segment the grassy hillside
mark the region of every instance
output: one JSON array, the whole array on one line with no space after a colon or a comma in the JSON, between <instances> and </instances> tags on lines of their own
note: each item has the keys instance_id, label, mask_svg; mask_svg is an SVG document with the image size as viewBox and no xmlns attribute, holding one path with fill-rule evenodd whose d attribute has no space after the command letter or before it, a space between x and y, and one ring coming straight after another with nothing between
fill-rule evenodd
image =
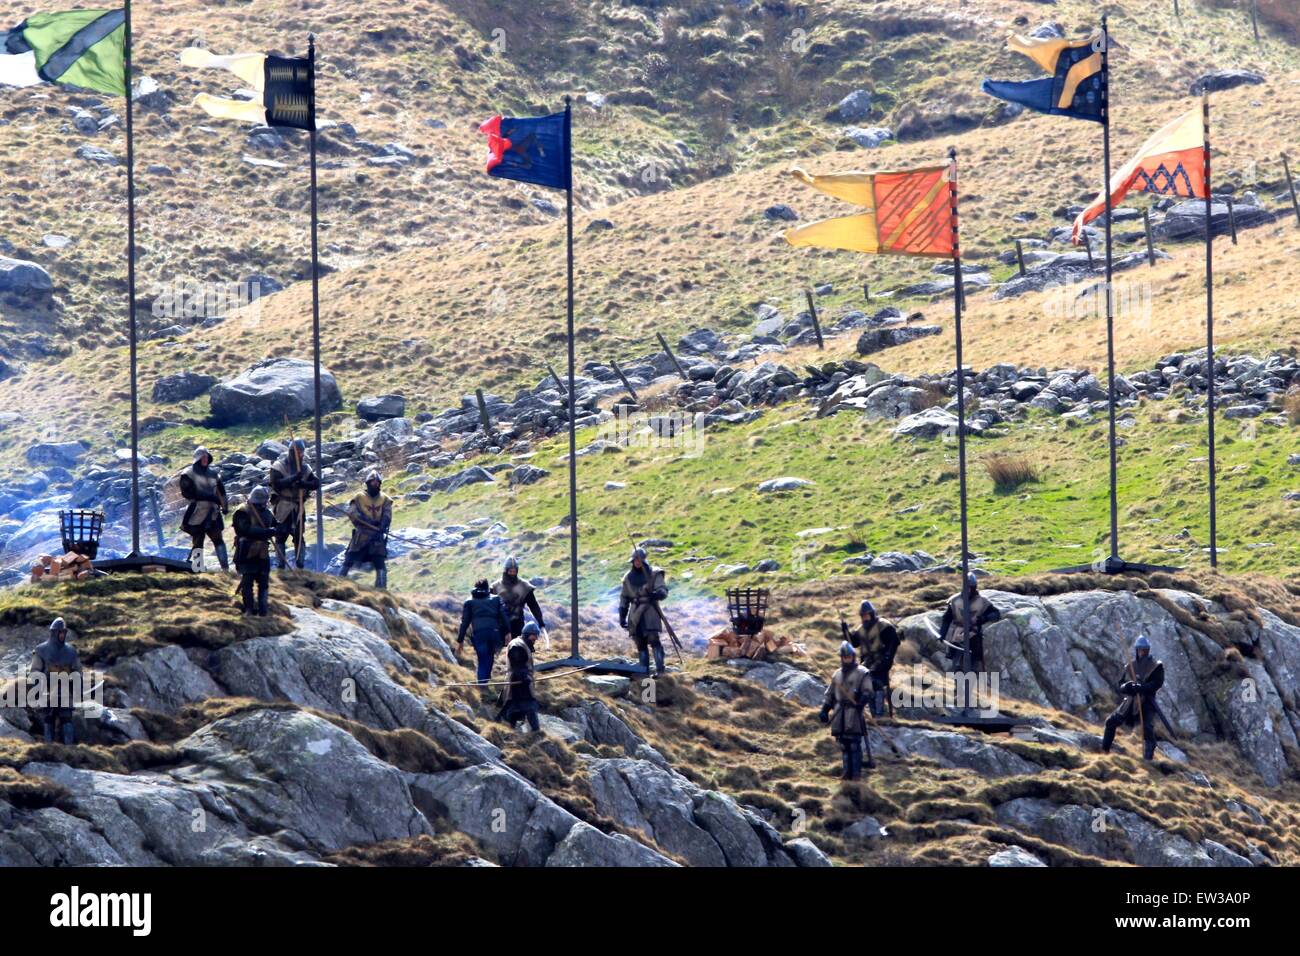
<instances>
[{"instance_id":1,"label":"grassy hillside","mask_svg":"<svg viewBox=\"0 0 1300 956\"><path fill-rule=\"evenodd\" d=\"M219 72L180 71L175 53L195 41L216 50L301 48L310 29L319 35L322 115L356 128L355 140L335 128L323 134L322 249L330 270L372 266L326 291L331 325L386 324L381 348L428 332L425 322L481 321L484 293L499 285L507 296L499 320L547 323L556 315L553 218L526 201L546 193L484 178L476 123L496 109L523 113L557 106L565 93L605 95L603 107L579 100L577 124L578 204L592 211L635 193L663 192L707 179L690 208L650 206L649 222L621 206L617 233L591 237L605 270L585 258L584 307L592 323L643 321L604 286L626 272L622 291L641 300L652 285L658 314L731 319L731 286L786 296L800 279L766 260L774 228L754 230L754 218L774 198L788 198L805 214L823 209L779 179L736 176L832 151L844 123L826 115L844 93L862 87L874 93L871 122L890 126L907 143L997 123L999 104L977 92L982 75L1029 76L1027 62L1001 48L1001 34L1053 17L1072 34L1095 22L1093 6L1076 0L1053 6L985 0L960 7L922 2L783 4L618 7L568 2L352 5L324 0L307 13L267 0L205 8L189 0L166 0L138 12L136 65L172 98L170 110L138 109L140 306L180 278L231 282L259 272L299 286L307 271L304 143L261 149L240 125L213 123L187 105L197 91L225 93L234 85ZM7 147L0 168L14 188L3 239L52 270L63 318L42 346L57 353L120 343L123 325L124 170L72 158L77 146L88 142L123 158L122 125L89 137L71 128L70 111L91 101L68 90L6 90L0 103ZM1129 48L1116 62L1117 151L1136 144L1198 73L1213 67L1251 67L1274 78L1274 88L1225 97L1225 173L1274 159L1290 131L1267 123L1287 114L1297 50L1272 32L1259 48L1240 30L1238 11L1194 7L1179 25L1152 26L1144 11L1111 4L1114 32ZM979 205L1048 209L1095 189L1094 129L1063 121L1026 118L958 141L972 176L967 208L970 251L1004 240L1010 216L982 215ZM257 345L301 351L301 342L284 342L284 323L300 328L306 314L306 288L296 288L267 318ZM898 164L933 158L947 142L838 156L829 165ZM661 242L689 250L685 262L655 255L664 271L633 269L623 259ZM413 164L397 168L369 166L373 150L389 142L412 149ZM437 353L439 377L483 376ZM51 232L75 242L55 251L41 242ZM244 156L285 164L283 170L254 167Z\"/></svg>"},{"instance_id":2,"label":"grassy hillside","mask_svg":"<svg viewBox=\"0 0 1300 956\"><path fill-rule=\"evenodd\" d=\"M184 105L198 90L224 91L220 73L180 74L174 51L199 40L214 49L290 49L289 37L318 32L323 111L372 143L403 142L423 161L398 169L368 167L366 149L339 138L322 174L323 354L350 404L367 393L401 391L411 413L441 410L478 386L510 395L563 357L563 224L524 201L543 192L483 177L476 122L493 110L531 112L569 92L610 94L604 107L578 106L578 361L633 358L696 326L748 333L761 302L793 315L810 284L834 284L819 304L826 319L863 306L862 283L878 292L928 276L928 262L790 249L763 209L788 202L805 221L844 210L786 175L793 161L824 171L930 163L951 144L961 151L963 240L969 262L1010 275L994 258L1020 236L1046 234L1061 207L1091 198L1101 177L1096 126L1036 115L999 122L997 103L977 93L980 76L1029 77L1031 65L1001 48L1001 34L1055 18L1072 36L1096 20L1094 4L973 0L959 8L913 1L808 4L803 18L784 4L621 7L557 2L353 6L324 0L308 13L266 0L210 8L169 0L141 13L137 64L176 97L167 116L140 110L141 290L179 275L233 279L257 270L288 279L305 274L305 180L301 144L268 155L290 169L253 168L245 129L206 124ZM811 423L787 408L745 428L710 433L703 458L676 463L619 456L583 462L581 484L591 587L612 582L629 534L677 541L667 558L675 574L774 557L789 577L834 573L855 549L920 548L942 557L955 555L953 448L896 444L852 415ZM28 411L0 434L0 470L24 470L23 451L37 438L84 438L98 464L127 443L127 392L120 338L122 171L70 159L79 137L63 118L75 95L48 88L4 93L5 172L18 187L3 237L53 271L65 335L45 335L55 356L0 384L0 408ZM1242 28L1241 9L1188 3L1181 25L1131 3L1106 5L1125 50L1116 57L1115 157L1124 157L1173 111L1191 107L1187 85L1210 67L1259 68L1269 82L1215 96L1216 177L1282 211L1280 151L1294 148L1300 55L1271 25L1259 47ZM972 443L972 545L998 568L1036 570L1087 559L1104 544L1105 470L1101 425L1066 431L1046 420ZM195 444L245 453L279 428L211 429L205 398L171 407L147 399L157 376L189 368L229 377L267 355L309 355L310 284L297 280L244 315L141 348L142 416L181 423L142 441L177 467ZM1201 431L1155 406L1138 414L1120 459L1125 553L1192 563L1203 560ZM1300 232L1286 219L1217 244L1218 334L1225 349L1300 347L1289 289L1300 279ZM1225 422L1222 541L1232 568L1281 570L1294 565L1294 479L1286 470L1287 435L1265 428L1249 443ZM1051 295L1000 301L975 293L965 322L967 362L1103 368L1104 320L1054 318ZM1127 371L1202 342L1203 250L1194 244L1170 247L1171 260L1126 274L1151 294L1151 318L1118 325L1118 364ZM555 474L521 493L472 489L400 510L402 525L441 525L489 514L532 536L530 561L557 576L564 543L548 533L565 510L559 444L549 443L536 458ZM847 90L874 92L872 122L895 126L902 141L875 151L838 150L840 122L825 115ZM1019 451L1041 460L1042 480L1014 496L995 496L977 461L991 451ZM950 334L891 350L878 359L889 372L933 372L952 366ZM451 552L400 563L395 581L463 583L474 571ZM758 501L754 482L788 472L817 481L815 493ZM852 335L782 357L789 365L852 354ZM894 301L951 330L950 302ZM653 156L686 164L660 181L635 175ZM76 243L56 253L38 245L45 231L75 234ZM355 420L345 411L326 420L329 435L348 431ZM833 527L810 551L797 531ZM167 163L177 175L150 178L152 163ZM620 493L598 491L608 479L628 482Z\"/></svg>"},{"instance_id":3,"label":"grassy hillside","mask_svg":"<svg viewBox=\"0 0 1300 956\"><path fill-rule=\"evenodd\" d=\"M862 572L844 560L868 552L924 550L942 561L959 562L957 447L950 440L894 440L891 422L868 422L854 412L816 421L811 413L791 408L769 412L749 426L708 430L700 457L679 457L679 451L638 448L579 460L583 590L593 602L621 576L631 540L664 539L673 544L656 552L683 594L719 595L737 582L783 584ZM969 439L971 547L988 569L1002 573L1034 572L1090 562L1109 553L1108 469L1105 416L1079 428L1039 414L1004 435ZM1121 552L1130 559L1198 568L1209 567L1204 422L1180 422L1169 403L1147 402L1122 426L1119 477ZM505 523L516 543L482 550L472 538L462 547L413 555L395 562L390 579L404 587L465 589L513 550L528 572L558 579L550 599L565 604L569 534L560 524L568 509L566 469L553 463L567 450L561 439L540 446L533 462L552 470L552 475L521 491L481 484L399 509L401 523L421 527L463 523L485 517ZM1219 422L1219 540L1222 568L1290 575L1300 561L1300 504L1281 497L1296 485L1296 468L1286 462L1296 447L1296 428ZM997 491L982 462L997 453L1026 456L1041 477L1010 492ZM807 478L816 484L795 492L759 494L759 481L780 476ZM780 562L780 572L734 578L718 566L755 564L767 558ZM602 491L608 480L626 487Z\"/></svg>"}]
</instances>

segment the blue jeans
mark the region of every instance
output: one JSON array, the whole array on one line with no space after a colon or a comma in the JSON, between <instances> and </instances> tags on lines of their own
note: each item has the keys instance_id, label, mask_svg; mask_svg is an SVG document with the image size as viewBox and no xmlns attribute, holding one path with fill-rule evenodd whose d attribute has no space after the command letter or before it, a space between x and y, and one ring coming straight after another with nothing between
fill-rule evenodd
<instances>
[{"instance_id":1,"label":"blue jeans","mask_svg":"<svg viewBox=\"0 0 1300 956\"><path fill-rule=\"evenodd\" d=\"M484 683L490 679L495 656L501 646L499 638L480 638L474 635L472 642L477 658L476 680L480 683Z\"/></svg>"}]
</instances>

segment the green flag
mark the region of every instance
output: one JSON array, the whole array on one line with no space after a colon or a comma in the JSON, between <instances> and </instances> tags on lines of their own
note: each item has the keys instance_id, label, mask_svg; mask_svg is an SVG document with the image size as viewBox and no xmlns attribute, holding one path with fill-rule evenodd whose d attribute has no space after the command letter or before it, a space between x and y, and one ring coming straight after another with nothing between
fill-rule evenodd
<instances>
[{"instance_id":1,"label":"green flag","mask_svg":"<svg viewBox=\"0 0 1300 956\"><path fill-rule=\"evenodd\" d=\"M123 9L95 9L33 15L18 26L0 34L0 84L25 85L41 81L68 85L115 95L125 95L125 18Z\"/></svg>"}]
</instances>

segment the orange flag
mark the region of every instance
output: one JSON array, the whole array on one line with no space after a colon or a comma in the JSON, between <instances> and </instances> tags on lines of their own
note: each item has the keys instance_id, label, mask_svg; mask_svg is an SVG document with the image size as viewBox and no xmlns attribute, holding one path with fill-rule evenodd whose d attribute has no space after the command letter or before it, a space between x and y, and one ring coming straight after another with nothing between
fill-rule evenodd
<instances>
[{"instance_id":1,"label":"orange flag","mask_svg":"<svg viewBox=\"0 0 1300 956\"><path fill-rule=\"evenodd\" d=\"M791 245L846 250L874 254L894 254L951 258L955 253L949 165L895 172L851 173L814 176L796 167L792 172L796 179L822 192L864 208L860 214L823 220L788 230L784 236Z\"/></svg>"},{"instance_id":2,"label":"orange flag","mask_svg":"<svg viewBox=\"0 0 1300 956\"><path fill-rule=\"evenodd\" d=\"M1132 160L1112 176L1110 187L1111 205L1117 207L1130 190L1188 198L1205 198L1204 125L1202 109L1194 109L1176 119L1151 137ZM1084 227L1106 211L1106 195L1102 192L1076 219L1073 230L1073 243L1082 244Z\"/></svg>"}]
</instances>

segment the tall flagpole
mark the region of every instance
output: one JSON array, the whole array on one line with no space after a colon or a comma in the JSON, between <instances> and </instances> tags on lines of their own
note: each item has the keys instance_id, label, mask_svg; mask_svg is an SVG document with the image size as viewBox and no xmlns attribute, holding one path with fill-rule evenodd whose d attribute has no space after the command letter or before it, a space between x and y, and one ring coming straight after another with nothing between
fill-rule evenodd
<instances>
[{"instance_id":1,"label":"tall flagpole","mask_svg":"<svg viewBox=\"0 0 1300 956\"><path fill-rule=\"evenodd\" d=\"M1215 358L1213 312L1213 238L1210 131L1210 110L1208 92L1203 92L1203 113L1204 135L1203 158L1205 186L1206 274L1206 296L1207 374L1208 386L1207 397L1208 427L1210 562L1212 568L1217 568L1217 492L1215 422Z\"/></svg>"},{"instance_id":2,"label":"tall flagpole","mask_svg":"<svg viewBox=\"0 0 1300 956\"><path fill-rule=\"evenodd\" d=\"M958 418L959 480L961 547L961 591L963 598L963 672L969 672L973 665L970 646L971 632L971 605L967 578L969 571L967 478L966 459L966 434L962 321L964 302L963 276L960 243L957 174L957 150L952 146L949 151L950 167L949 177L952 239L954 271L954 301L957 374L956 378ZM963 706L969 706L969 682L965 682L967 697Z\"/></svg>"},{"instance_id":3,"label":"tall flagpole","mask_svg":"<svg viewBox=\"0 0 1300 956\"><path fill-rule=\"evenodd\" d=\"M313 334L315 455L318 475L323 461L322 446L322 403L318 248L317 185L317 134L315 88L315 34L309 34L308 58L310 75L309 114L311 126L309 130L310 154L310 199L311 233ZM316 505L316 531L317 543L314 570L321 572L324 566L323 482L318 481L315 493Z\"/></svg>"},{"instance_id":4,"label":"tall flagpole","mask_svg":"<svg viewBox=\"0 0 1300 956\"><path fill-rule=\"evenodd\" d=\"M571 129L571 96L565 95L565 144L568 163L566 197L567 242L567 295L568 405L569 471L570 569L571 658L579 658L579 621L578 546L576 424L575 349L574 292L573 200Z\"/></svg>"},{"instance_id":5,"label":"tall flagpole","mask_svg":"<svg viewBox=\"0 0 1300 956\"><path fill-rule=\"evenodd\" d=\"M1102 114L1105 175L1102 187L1106 198L1105 253L1108 386L1110 495L1110 530L1111 552L1107 565L1109 570L1119 570L1123 563L1119 556L1117 478L1117 434L1116 417L1117 395L1114 338L1113 262L1110 135L1110 89L1108 16L1102 15Z\"/></svg>"},{"instance_id":6,"label":"tall flagpole","mask_svg":"<svg viewBox=\"0 0 1300 956\"><path fill-rule=\"evenodd\" d=\"M125 118L127 167L128 243L127 241L128 324L130 380L131 482L131 526L132 536L131 555L140 554L139 463L138 369L137 352L138 338L135 311L135 190L134 185L132 68L131 58L132 38L131 7L130 0L124 0L124 60L126 109Z\"/></svg>"}]
</instances>

